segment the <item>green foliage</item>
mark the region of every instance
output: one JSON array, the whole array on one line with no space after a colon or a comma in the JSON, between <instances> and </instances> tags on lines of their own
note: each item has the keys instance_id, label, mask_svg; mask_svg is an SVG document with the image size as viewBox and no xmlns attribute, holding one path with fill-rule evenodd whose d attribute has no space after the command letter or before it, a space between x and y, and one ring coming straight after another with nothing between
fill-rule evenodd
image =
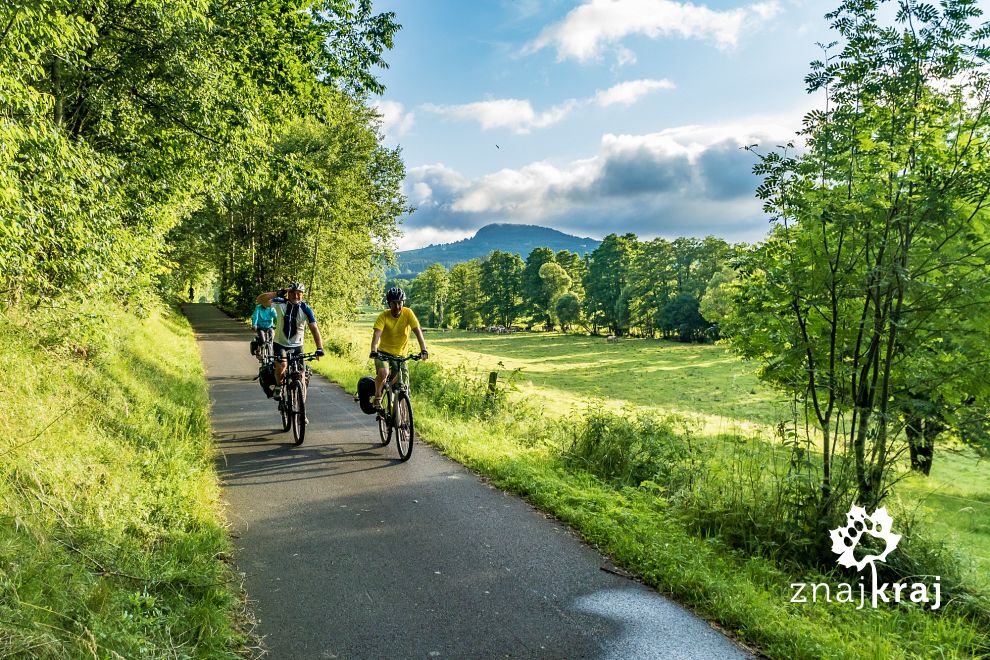
<instances>
[{"instance_id":1,"label":"green foliage","mask_svg":"<svg viewBox=\"0 0 990 660\"><path fill-rule=\"evenodd\" d=\"M523 265L522 259L514 254L494 250L481 264L480 285L485 299L481 307L482 316L486 322L493 323L504 326L511 326L520 313Z\"/></svg>"},{"instance_id":2,"label":"green foliage","mask_svg":"<svg viewBox=\"0 0 990 660\"><path fill-rule=\"evenodd\" d=\"M636 412L629 410L623 414L616 414L599 406L588 411L580 418L570 450L570 455L582 469L593 473L618 486L639 486L645 482L663 483L665 489L676 489L690 484L698 467L690 425L686 419L676 416L662 416L652 412Z\"/></svg>"},{"instance_id":3,"label":"green foliage","mask_svg":"<svg viewBox=\"0 0 990 660\"><path fill-rule=\"evenodd\" d=\"M659 316L660 328L667 334L674 333L681 342L703 340L709 325L699 311L699 300L690 294L683 293L670 300L662 309Z\"/></svg>"},{"instance_id":4,"label":"green foliage","mask_svg":"<svg viewBox=\"0 0 990 660\"><path fill-rule=\"evenodd\" d=\"M512 367L526 364L520 380L543 370L543 396L525 387L495 411L483 411L462 402L484 400L484 372L465 372L472 395L446 395L452 373L432 362L417 364L412 381L420 435L502 487L516 491L571 526L620 565L737 634L762 655L785 658L926 656L934 648L947 657L980 657L990 649L987 627L987 594L973 587L974 572L964 573L958 559L942 542L926 540L927 520L903 527L910 516L899 506L893 509L898 528L913 539L888 575L916 577L920 572L948 576L942 610L936 614L915 606L858 611L853 606L790 604L792 582L846 581L845 575L813 568L829 546L806 496L794 446L730 434L715 436L667 412L638 409L612 410L596 405L585 411L549 407L550 401L564 399L589 362L588 380L608 381L610 394L645 405L658 405L642 397L668 394L685 385L670 376L680 370L701 373L719 363L724 372L710 382L732 382L731 370L745 371L719 347L673 345L634 339L608 348L600 338L548 335L481 336L457 332L430 336L433 357L451 363L463 358L476 369L488 352ZM661 405L695 411L708 402L703 392L691 391ZM316 367L343 374L349 388L359 372L325 359ZM975 476L982 468L974 463L967 478L986 498L984 481ZM642 379L634 367L657 359L659 369ZM615 374L606 370L626 348L629 362ZM672 350L692 352L679 363L668 355ZM735 381L734 391L756 386ZM364 338L368 328L351 328Z\"/></svg>"},{"instance_id":5,"label":"green foliage","mask_svg":"<svg viewBox=\"0 0 990 660\"><path fill-rule=\"evenodd\" d=\"M144 321L120 308L100 310L95 329L72 349L62 343L51 347L16 320L32 313L21 306L0 314L0 358L19 365L17 377L0 381L0 394L6 404L0 414L0 547L0 655L7 657L236 657L245 640L232 627L241 604L237 578L224 562L230 551L214 467L206 388L191 332L181 315L153 312ZM71 317L63 310L60 320L64 328ZM87 309L70 311L84 319Z\"/></svg>"},{"instance_id":6,"label":"green foliage","mask_svg":"<svg viewBox=\"0 0 990 660\"><path fill-rule=\"evenodd\" d=\"M563 331L566 332L581 321L582 315L582 302L579 296L572 292L567 292L558 297L555 304L554 311Z\"/></svg>"},{"instance_id":7,"label":"green foliage","mask_svg":"<svg viewBox=\"0 0 990 660\"><path fill-rule=\"evenodd\" d=\"M616 311L616 302L627 282L628 271L635 251L636 237L630 233L621 237L615 234L610 234L604 238L603 243L589 256L589 265L583 283L586 293L584 302L586 315L593 328L604 326L616 334L621 330Z\"/></svg>"},{"instance_id":8,"label":"green foliage","mask_svg":"<svg viewBox=\"0 0 990 660\"><path fill-rule=\"evenodd\" d=\"M412 282L408 296L410 305L422 323L429 327L447 327L446 314L450 285L448 271L441 264L432 264Z\"/></svg>"},{"instance_id":9,"label":"green foliage","mask_svg":"<svg viewBox=\"0 0 990 660\"><path fill-rule=\"evenodd\" d=\"M544 280L541 276L542 269L546 264L555 263L555 254L549 247L537 247L527 256L521 276L521 286L520 290L522 298L520 313L531 316L534 324L538 319L543 321L544 325L550 325L552 321L552 302L545 288Z\"/></svg>"},{"instance_id":10,"label":"green foliage","mask_svg":"<svg viewBox=\"0 0 990 660\"><path fill-rule=\"evenodd\" d=\"M340 317L348 314L380 287L380 277L398 216L405 208L399 189L404 170L398 152L378 146L377 117L359 103L335 93L324 108L322 121L311 117L289 125L271 148L260 149L253 163L247 159L238 166L253 173L240 191L214 191L210 202L178 230L172 242L188 251L199 250L220 276L220 303L229 309L248 314L258 293L283 287L292 280L306 283L308 300L325 316Z\"/></svg>"},{"instance_id":11,"label":"green foliage","mask_svg":"<svg viewBox=\"0 0 990 660\"><path fill-rule=\"evenodd\" d=\"M501 370L490 372L470 372L463 364L452 369L446 368L435 362L415 363L411 371L411 378L416 384L415 390L418 395L428 398L432 404L443 410L458 415L480 419L488 419L505 410L509 393L515 391L514 382L519 370L506 374ZM513 412L524 417L528 412L524 406ZM491 373L496 374L496 381L493 386L489 378Z\"/></svg>"},{"instance_id":12,"label":"green foliage","mask_svg":"<svg viewBox=\"0 0 990 660\"><path fill-rule=\"evenodd\" d=\"M987 382L968 366L986 362L988 341L984 305L972 302L990 300L990 250L983 210L990 193L990 171L987 166L988 93L986 32L971 25L981 12L971 0L946 3L940 9L921 3L901 3L893 25L881 25L879 5L850 0L828 15L843 44L826 46L826 60L813 63L807 86L827 96L827 110L811 112L805 119L806 152L796 157L788 150L763 156L755 171L766 178L757 192L777 225L769 239L742 258L738 309L728 324L734 345L746 356L762 362L761 376L806 402L806 427L819 434L824 460L815 498L824 513L848 495L832 471L840 458L855 468L854 486L861 504L875 507L897 477L896 460L905 436L925 439L928 429L949 428L956 411L973 406L986 411ZM927 450L930 463L934 439L911 445L912 451Z\"/></svg>"},{"instance_id":13,"label":"green foliage","mask_svg":"<svg viewBox=\"0 0 990 660\"><path fill-rule=\"evenodd\" d=\"M450 296L453 317L449 324L464 329L478 326L482 320L489 324L510 325L515 318L528 316L528 329L539 326L550 332L560 323L565 330L579 325L596 333L603 325L618 334L635 334L652 337L661 332L666 336L676 336L686 321L664 325L661 318L665 306L679 294L700 296L713 276L736 251L721 239L707 236L704 240L681 238L671 243L662 238L640 243L633 234L620 237L608 237L595 253L583 259L577 254L564 249L554 253L549 247L539 247L532 250L518 275L503 252L487 260L487 288L481 288L481 271L475 276L476 262L462 262L451 267ZM693 316L685 327L685 340L700 341L708 336L696 328L697 320ZM558 315L558 303L563 297L566 319ZM591 301L585 298L585 286L590 286L595 299ZM574 313L573 302L579 300L580 308Z\"/></svg>"},{"instance_id":14,"label":"green foliage","mask_svg":"<svg viewBox=\"0 0 990 660\"><path fill-rule=\"evenodd\" d=\"M732 268L726 265L722 270L714 274L708 284L705 292L699 303L699 311L707 322L712 325L714 329L715 339L719 339L721 324L732 314L735 289L736 271Z\"/></svg>"},{"instance_id":15,"label":"green foliage","mask_svg":"<svg viewBox=\"0 0 990 660\"><path fill-rule=\"evenodd\" d=\"M449 282L448 307L449 312L452 317L451 324L461 329L476 327L481 324L481 306L483 298L481 288L481 263L475 260L455 264L450 270L448 278Z\"/></svg>"}]
</instances>

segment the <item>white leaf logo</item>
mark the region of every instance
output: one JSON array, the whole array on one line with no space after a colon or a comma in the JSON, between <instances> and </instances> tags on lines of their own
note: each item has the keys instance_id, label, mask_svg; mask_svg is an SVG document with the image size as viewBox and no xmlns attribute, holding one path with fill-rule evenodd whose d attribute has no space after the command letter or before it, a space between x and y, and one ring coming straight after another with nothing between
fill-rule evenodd
<instances>
[{"instance_id":1,"label":"white leaf logo","mask_svg":"<svg viewBox=\"0 0 990 660\"><path fill-rule=\"evenodd\" d=\"M876 510L871 517L864 508L854 505L847 514L847 525L830 531L833 552L839 555L837 563L845 567L855 567L859 572L869 563L885 560L889 553L895 549L902 535L891 533L892 519L883 507ZM857 561L854 553L864 533L886 542L885 549L878 555L868 555Z\"/></svg>"}]
</instances>

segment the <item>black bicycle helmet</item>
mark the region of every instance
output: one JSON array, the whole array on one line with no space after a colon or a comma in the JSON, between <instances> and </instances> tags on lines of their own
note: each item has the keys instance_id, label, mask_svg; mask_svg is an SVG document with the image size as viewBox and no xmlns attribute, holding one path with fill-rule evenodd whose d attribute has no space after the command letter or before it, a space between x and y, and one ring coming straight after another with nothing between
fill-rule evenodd
<instances>
[{"instance_id":1,"label":"black bicycle helmet","mask_svg":"<svg viewBox=\"0 0 990 660\"><path fill-rule=\"evenodd\" d=\"M294 291L305 292L305 288L303 284L298 282L293 282L288 286L287 291Z\"/></svg>"},{"instance_id":2,"label":"black bicycle helmet","mask_svg":"<svg viewBox=\"0 0 990 660\"><path fill-rule=\"evenodd\" d=\"M385 298L387 302L400 301L405 301L405 293L401 288L397 287L391 287L386 291Z\"/></svg>"}]
</instances>

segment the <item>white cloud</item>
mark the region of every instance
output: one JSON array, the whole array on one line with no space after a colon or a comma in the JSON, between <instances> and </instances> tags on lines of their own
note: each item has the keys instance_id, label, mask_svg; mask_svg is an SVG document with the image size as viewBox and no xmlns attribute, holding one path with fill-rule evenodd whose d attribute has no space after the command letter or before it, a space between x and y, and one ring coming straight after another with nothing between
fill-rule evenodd
<instances>
[{"instance_id":1,"label":"white cloud","mask_svg":"<svg viewBox=\"0 0 990 660\"><path fill-rule=\"evenodd\" d=\"M610 231L632 231L643 237L716 234L735 240L755 240L767 227L754 193L758 180L750 171L757 158L740 147L758 142L768 150L793 138L801 115L753 117L716 125L687 125L643 135L604 134L595 156L560 165L541 160L517 169L504 169L471 180L440 164L411 169L407 177L406 190L420 191L418 209L407 222L425 230L430 227L449 232L473 230L490 222L525 222L566 226L580 235L601 235Z\"/></svg>"},{"instance_id":2,"label":"white cloud","mask_svg":"<svg viewBox=\"0 0 990 660\"><path fill-rule=\"evenodd\" d=\"M770 19L780 11L778 0L770 0L731 10L713 10L704 6L667 0L589 0L570 12L559 22L549 26L523 51L530 53L548 47L556 48L558 60L573 59L583 62L600 57L605 46L618 45L620 61L629 59L628 49L620 46L622 39L634 35L644 35L650 38L677 37L710 41L723 50L735 47L744 31Z\"/></svg>"},{"instance_id":3,"label":"white cloud","mask_svg":"<svg viewBox=\"0 0 990 660\"><path fill-rule=\"evenodd\" d=\"M574 99L568 100L543 112L536 112L528 100L510 99L499 99L459 105L441 105L425 104L422 109L457 120L477 121L484 130L506 128L516 133L525 134L536 128L543 128L557 123L564 119L578 104Z\"/></svg>"},{"instance_id":4,"label":"white cloud","mask_svg":"<svg viewBox=\"0 0 990 660\"><path fill-rule=\"evenodd\" d=\"M643 96L655 90L675 88L675 84L667 80L642 79L620 83L606 90L600 90L592 97L584 100L569 99L542 112L535 111L530 101L517 99L499 99L456 105L423 104L421 109L455 120L478 122L483 130L508 129L515 133L525 134L535 129L546 128L562 121L577 108L591 103L604 107L616 104L631 105Z\"/></svg>"},{"instance_id":5,"label":"white cloud","mask_svg":"<svg viewBox=\"0 0 990 660\"><path fill-rule=\"evenodd\" d=\"M474 235L475 230L453 229L441 229L433 227L422 227L418 228L402 228L401 236L396 243L396 250L407 250L434 244L451 243Z\"/></svg>"},{"instance_id":6,"label":"white cloud","mask_svg":"<svg viewBox=\"0 0 990 660\"><path fill-rule=\"evenodd\" d=\"M381 116L382 128L383 132L395 136L400 136L406 134L412 127L415 121L415 113L411 111L406 113L403 104L396 101L386 100L378 100L371 104L378 112Z\"/></svg>"},{"instance_id":7,"label":"white cloud","mask_svg":"<svg viewBox=\"0 0 990 660\"><path fill-rule=\"evenodd\" d=\"M624 82L613 86L608 89L598 91L592 101L598 105L604 107L616 104L631 105L644 95L656 90L667 90L674 89L675 85L668 80L659 80L643 79Z\"/></svg>"}]
</instances>

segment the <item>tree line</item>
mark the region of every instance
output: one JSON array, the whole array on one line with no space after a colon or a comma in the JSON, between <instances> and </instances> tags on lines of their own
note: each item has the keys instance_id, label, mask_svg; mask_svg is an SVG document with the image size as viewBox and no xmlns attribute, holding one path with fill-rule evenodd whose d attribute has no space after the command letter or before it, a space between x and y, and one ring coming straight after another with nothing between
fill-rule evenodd
<instances>
[{"instance_id":1,"label":"tree line","mask_svg":"<svg viewBox=\"0 0 990 660\"><path fill-rule=\"evenodd\" d=\"M380 119L367 105L367 93L383 91L375 76L399 26L391 13L374 14L370 0L276 1L232 3L216 0L175 0L169 3L122 0L36 0L7 3L0 9L0 207L0 285L6 300L39 299L54 306L78 305L97 296L121 295L124 301L170 296L210 277L216 278L222 304L238 309L260 289L295 278L311 285L315 298L337 312L361 294L370 278L352 275L372 272L387 260L397 218L406 208L399 187L404 171L398 150L381 147Z\"/></svg>"},{"instance_id":2,"label":"tree line","mask_svg":"<svg viewBox=\"0 0 990 660\"><path fill-rule=\"evenodd\" d=\"M583 256L567 250L554 251L547 247L537 247L524 259L510 252L494 251L486 257L454 264L449 270L440 264L433 264L411 281L395 279L388 282L409 289L410 305L428 326L464 329L481 326L511 326L522 323L528 328L613 334L672 338L682 341L704 341L716 339L724 305L720 305L718 288L725 280L723 273L733 259L746 249L746 245L731 245L718 237L639 240L635 234L609 234L595 250Z\"/></svg>"}]
</instances>

